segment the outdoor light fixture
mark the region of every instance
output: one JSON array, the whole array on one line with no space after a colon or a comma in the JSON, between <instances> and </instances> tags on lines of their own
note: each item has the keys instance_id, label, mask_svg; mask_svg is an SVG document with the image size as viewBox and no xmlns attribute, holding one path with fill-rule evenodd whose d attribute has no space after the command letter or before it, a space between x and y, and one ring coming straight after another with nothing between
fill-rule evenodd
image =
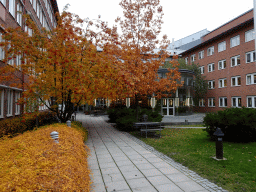
<instances>
[{"instance_id":1,"label":"outdoor light fixture","mask_svg":"<svg viewBox=\"0 0 256 192\"><path fill-rule=\"evenodd\" d=\"M59 133L55 131L54 131L50 133L51 137L54 141L54 142L59 143L58 138L59 138L58 134L59 136Z\"/></svg>"},{"instance_id":2,"label":"outdoor light fixture","mask_svg":"<svg viewBox=\"0 0 256 192\"><path fill-rule=\"evenodd\" d=\"M215 135L217 137L216 142L216 158L213 159L220 160L225 160L225 158L223 158L223 142L222 138L224 135L224 134L221 130L220 128L217 128L213 135Z\"/></svg>"}]
</instances>

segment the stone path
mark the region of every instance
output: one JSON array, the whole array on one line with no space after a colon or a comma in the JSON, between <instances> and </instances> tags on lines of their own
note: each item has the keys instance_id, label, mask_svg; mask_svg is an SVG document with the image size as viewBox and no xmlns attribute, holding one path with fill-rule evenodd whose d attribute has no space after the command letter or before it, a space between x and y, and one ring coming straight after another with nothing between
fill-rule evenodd
<instances>
[{"instance_id":1,"label":"stone path","mask_svg":"<svg viewBox=\"0 0 256 192\"><path fill-rule=\"evenodd\" d=\"M88 159L89 166L93 174L92 179L93 182L92 187L93 191L98 192L148 192L165 192L193 192L226 191L205 179L202 178L182 165L175 162L170 158L156 151L145 143L129 134L118 131L109 124L101 117L96 117L80 114L77 115L77 120L82 121L84 126L89 129L89 137L86 144L91 150L91 155Z\"/></svg>"}]
</instances>

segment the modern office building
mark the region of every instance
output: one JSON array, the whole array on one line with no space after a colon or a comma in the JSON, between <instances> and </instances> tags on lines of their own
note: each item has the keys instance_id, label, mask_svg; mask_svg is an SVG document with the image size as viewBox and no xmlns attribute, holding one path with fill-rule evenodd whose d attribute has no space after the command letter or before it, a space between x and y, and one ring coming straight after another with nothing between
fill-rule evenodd
<instances>
[{"instance_id":1,"label":"modern office building","mask_svg":"<svg viewBox=\"0 0 256 192\"><path fill-rule=\"evenodd\" d=\"M25 24L24 14L29 14L38 27L39 28L45 27L47 30L51 30L57 26L57 22L55 14L57 12L59 12L58 7L56 0L0 0L0 41L2 41L2 36L6 31L6 29L10 27L14 28L21 27L25 31L30 34L34 33ZM9 118L14 117L22 113L22 106L18 105L17 101L20 97L23 90L22 88L13 87L11 86L12 82L5 82L0 84L0 120L4 118ZM5 54L4 50L0 47L0 68L8 64L3 62L4 57L5 59ZM18 65L21 64L21 59L22 55L16 57L16 58L7 63L11 65L15 63ZM16 75L20 81L23 77L21 72L17 71ZM39 110L44 110L44 107L39 107Z\"/></svg>"},{"instance_id":2,"label":"modern office building","mask_svg":"<svg viewBox=\"0 0 256 192\"><path fill-rule=\"evenodd\" d=\"M200 65L201 73L205 76L208 81L208 92L206 98L202 98L200 102L200 111L207 112L217 111L227 107L245 107L256 108L256 75L255 52L254 29L254 22L253 9L248 11L230 21L201 37L201 43L183 52L182 56L188 64L197 63Z\"/></svg>"}]
</instances>

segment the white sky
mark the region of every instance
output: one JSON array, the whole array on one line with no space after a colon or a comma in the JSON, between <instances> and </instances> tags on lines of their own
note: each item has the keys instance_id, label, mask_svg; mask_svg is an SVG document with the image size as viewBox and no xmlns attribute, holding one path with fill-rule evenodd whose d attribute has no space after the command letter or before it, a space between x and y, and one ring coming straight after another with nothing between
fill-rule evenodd
<instances>
[{"instance_id":1,"label":"white sky","mask_svg":"<svg viewBox=\"0 0 256 192\"><path fill-rule=\"evenodd\" d=\"M253 8L253 0L175 0L160 0L160 2L163 7L164 17L163 16L164 23L162 26L162 34L166 34L171 42L173 37L175 41L199 31L207 28L210 32L211 31L232 19ZM66 4L70 3L69 11L77 14L83 19L88 17L91 19L96 19L100 14L103 21L108 21L110 27L113 25L116 18L123 15L122 9L119 5L120 0L57 0L60 13Z\"/></svg>"}]
</instances>

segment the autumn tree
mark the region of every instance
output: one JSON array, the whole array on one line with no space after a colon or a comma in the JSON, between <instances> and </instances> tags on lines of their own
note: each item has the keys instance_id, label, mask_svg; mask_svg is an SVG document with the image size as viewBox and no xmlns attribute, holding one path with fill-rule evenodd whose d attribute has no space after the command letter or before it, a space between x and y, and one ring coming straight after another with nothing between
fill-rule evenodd
<instances>
[{"instance_id":1,"label":"autumn tree","mask_svg":"<svg viewBox=\"0 0 256 192\"><path fill-rule=\"evenodd\" d=\"M161 26L163 23L162 19L163 15L163 10L159 0L121 0L120 5L123 9L123 17L118 17L116 20L117 24L120 28L121 33L115 39L113 42L117 45L115 48L115 54L118 59L128 75L128 81L130 85L127 91L127 96L135 98L136 105L138 106L138 101L141 96L154 95L160 98L176 91L176 90L179 85L177 81L180 77L177 66L179 62L174 61L173 65L175 69L170 69L167 74L167 78L159 78L157 73L159 68L161 67L169 55L166 51L169 42L166 35L161 38L159 37L161 30ZM138 117L138 111L137 113L137 119Z\"/></svg>"},{"instance_id":2,"label":"autumn tree","mask_svg":"<svg viewBox=\"0 0 256 192\"><path fill-rule=\"evenodd\" d=\"M66 122L71 116L74 111L74 106L80 105L86 103L92 103L93 99L100 97L110 98L116 98L119 94L120 90L126 89L123 82L125 76L119 74L126 74L120 68L116 59L106 48L99 51L97 44L104 38L112 35L112 33L105 23L98 20L93 23L90 19L83 20L76 15L68 12L65 9L62 14L57 16L58 26L51 31L47 31L45 28L39 29L27 14L26 17L26 26L34 32L29 34L20 28L9 28L3 37L5 41L0 44L5 50L6 53L5 66L0 69L0 81L5 84L13 79L15 83L11 86L19 87L23 87L24 91L20 100L20 104L25 106L27 112L31 112L38 111L38 106L42 105L46 105L48 109L56 113L61 122ZM11 66L7 63L18 56L22 56L21 61L21 66L14 62ZM16 71L22 71L24 79L16 75ZM98 33L90 29L93 24L98 29ZM81 28L83 24L85 29Z\"/></svg>"}]
</instances>

